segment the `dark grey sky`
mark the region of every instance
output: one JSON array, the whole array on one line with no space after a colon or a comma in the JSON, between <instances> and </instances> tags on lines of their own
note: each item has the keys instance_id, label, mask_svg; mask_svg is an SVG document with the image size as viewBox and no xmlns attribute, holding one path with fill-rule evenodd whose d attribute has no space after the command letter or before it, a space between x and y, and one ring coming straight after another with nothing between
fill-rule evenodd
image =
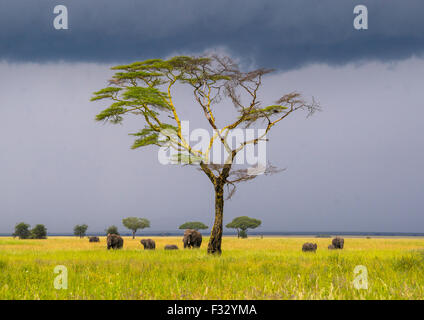
<instances>
[{"instance_id":1,"label":"dark grey sky","mask_svg":"<svg viewBox=\"0 0 424 320\"><path fill-rule=\"evenodd\" d=\"M151 0L147 1L125 0L117 1L93 0L69 0L17 1L5 0L0 3L0 58L16 61L72 61L111 62L148 58L152 56L165 56L176 52L191 53L222 46L234 54L268 67L287 69L295 68L307 63L322 62L336 64L367 59L388 60L406 58L424 52L424 2L420 0L362 0L345 0L341 1L329 0L231 0ZM367 5L369 12L369 30L360 33L353 28L353 8L359 4ZM56 31L53 27L53 7L59 4L67 5L69 15L69 30Z\"/></svg>"},{"instance_id":2,"label":"dark grey sky","mask_svg":"<svg viewBox=\"0 0 424 320\"><path fill-rule=\"evenodd\" d=\"M271 101L284 93L295 90L317 97L325 110L306 121L302 115L294 117L272 131L268 148L268 160L287 171L271 177L259 177L254 181L240 186L234 198L225 205L225 222L241 214L263 219L261 230L282 231L319 230L424 232L424 185L423 96L422 92L424 32L423 1L363 1L369 8L369 31L355 31L352 26L354 1L305 1L121 1L119 5L115 2L74 0L59 3L68 5L70 30L56 31L52 26L54 1L2 1L0 5L0 81L2 96L0 110L0 232L10 232L16 222L45 223L51 232L70 232L76 223L87 223L92 231L101 231L109 224L118 224L124 216L142 216L152 220L152 230L172 230L182 222L193 219L212 225L213 194L210 183L204 175L194 169L159 165L155 148L133 151L129 149L132 140L127 134L141 127L137 121L126 122L123 126L100 125L92 120L103 104L88 102L92 92L105 86L113 63L151 57L218 50L229 53L247 65L276 67L280 71L266 79L262 98ZM188 111L191 101L189 93L182 90L176 93L185 118L197 117Z\"/></svg>"}]
</instances>

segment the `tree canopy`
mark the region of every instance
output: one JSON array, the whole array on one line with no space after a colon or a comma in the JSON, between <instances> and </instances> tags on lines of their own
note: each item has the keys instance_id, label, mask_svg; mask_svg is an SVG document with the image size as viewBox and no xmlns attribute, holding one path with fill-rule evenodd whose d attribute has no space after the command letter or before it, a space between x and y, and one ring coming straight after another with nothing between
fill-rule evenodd
<instances>
[{"instance_id":1,"label":"tree canopy","mask_svg":"<svg viewBox=\"0 0 424 320\"><path fill-rule=\"evenodd\" d=\"M88 226L85 224L81 225L76 225L74 228L74 235L79 237L82 238L86 235L86 230L87 232Z\"/></svg>"},{"instance_id":2,"label":"tree canopy","mask_svg":"<svg viewBox=\"0 0 424 320\"><path fill-rule=\"evenodd\" d=\"M31 231L31 238L36 239L46 239L47 237L47 231L46 227L42 224L37 224Z\"/></svg>"},{"instance_id":3,"label":"tree canopy","mask_svg":"<svg viewBox=\"0 0 424 320\"><path fill-rule=\"evenodd\" d=\"M179 226L179 229L192 229L197 230L204 229L208 229L208 226L207 226L201 222L187 222Z\"/></svg>"},{"instance_id":4,"label":"tree canopy","mask_svg":"<svg viewBox=\"0 0 424 320\"><path fill-rule=\"evenodd\" d=\"M237 229L238 235L244 238L247 237L247 229L254 229L261 225L261 220L256 219L248 217L249 216L241 216L233 219L233 221L227 224L225 228L230 228Z\"/></svg>"},{"instance_id":5,"label":"tree canopy","mask_svg":"<svg viewBox=\"0 0 424 320\"><path fill-rule=\"evenodd\" d=\"M26 239L30 238L31 234L30 229L29 231L30 225L23 222L22 222L15 225L15 232L13 233L13 237L17 237L21 239Z\"/></svg>"},{"instance_id":6,"label":"tree canopy","mask_svg":"<svg viewBox=\"0 0 424 320\"><path fill-rule=\"evenodd\" d=\"M106 230L106 234L115 234L119 235L119 234L117 226L113 225L109 227Z\"/></svg>"},{"instance_id":7,"label":"tree canopy","mask_svg":"<svg viewBox=\"0 0 424 320\"><path fill-rule=\"evenodd\" d=\"M128 218L124 218L122 221L122 224L127 228L132 231L133 235L133 240L135 237L135 233L136 233L138 229L142 229L150 227L150 222L149 220L145 218L129 217Z\"/></svg>"}]
</instances>

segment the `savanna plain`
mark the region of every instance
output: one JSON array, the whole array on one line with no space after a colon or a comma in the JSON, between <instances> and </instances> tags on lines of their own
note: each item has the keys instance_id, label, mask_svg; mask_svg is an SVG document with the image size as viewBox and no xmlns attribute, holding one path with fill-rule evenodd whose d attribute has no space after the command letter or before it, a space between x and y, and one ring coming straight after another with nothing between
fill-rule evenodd
<instances>
[{"instance_id":1,"label":"savanna plain","mask_svg":"<svg viewBox=\"0 0 424 320\"><path fill-rule=\"evenodd\" d=\"M50 237L46 240L24 240L2 237L0 241L0 299L424 299L424 238L345 238L345 248L341 250L327 250L332 239L322 238L272 237L240 239L233 237L223 237L223 252L220 257L208 255L206 251L208 238L204 237L202 247L198 249L182 249L182 237L150 237L156 241L156 251L144 250L139 241L143 237L124 237L124 249L107 251L105 237L101 237L99 243L89 243L87 238L63 237ZM357 265L365 266L368 272L368 289L356 289L352 282L358 275L353 272ZM53 283L58 274L53 271L57 265L65 265L68 275L67 289L56 289ZM316 253L302 252L301 247L304 242L313 242L319 244ZM166 244L177 244L180 250L167 251L163 249Z\"/></svg>"}]
</instances>

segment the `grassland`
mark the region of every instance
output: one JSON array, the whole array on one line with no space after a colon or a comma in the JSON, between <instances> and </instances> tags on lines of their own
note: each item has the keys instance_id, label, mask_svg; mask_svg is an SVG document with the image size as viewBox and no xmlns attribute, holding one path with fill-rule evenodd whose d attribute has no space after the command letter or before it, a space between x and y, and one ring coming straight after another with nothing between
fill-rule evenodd
<instances>
[{"instance_id":1,"label":"grassland","mask_svg":"<svg viewBox=\"0 0 424 320\"><path fill-rule=\"evenodd\" d=\"M204 245L200 250L163 251L164 244L176 244L181 247L181 238L171 237L156 237L157 251L143 251L138 237L134 240L125 237L124 250L106 251L104 237L100 243L89 243L86 238L82 239L67 237L52 237L46 240L21 240L10 238L0 238L0 299L424 299L424 289L424 239L414 238L400 238L385 239L345 238L345 249L341 251L327 250L330 238L259 238L239 239L228 237L223 238L223 255L219 257L208 256ZM364 265L368 270L369 290L358 290L353 287L352 282L355 276L353 272L356 265ZM65 265L68 270L68 290L56 290L52 282L57 275L53 272L56 265ZM303 253L300 246L307 241L319 243L317 253Z\"/></svg>"}]
</instances>

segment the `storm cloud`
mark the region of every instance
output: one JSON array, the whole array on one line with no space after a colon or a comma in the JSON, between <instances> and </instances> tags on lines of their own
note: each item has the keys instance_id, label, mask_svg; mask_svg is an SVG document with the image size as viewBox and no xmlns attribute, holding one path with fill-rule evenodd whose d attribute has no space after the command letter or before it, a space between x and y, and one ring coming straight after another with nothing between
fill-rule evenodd
<instances>
[{"instance_id":1,"label":"storm cloud","mask_svg":"<svg viewBox=\"0 0 424 320\"><path fill-rule=\"evenodd\" d=\"M368 60L392 61L422 55L424 47L424 3L420 0L353 1L349 0L340 1L328 0L317 1L307 0L286 1L256 0L216 0L212 1L196 0L157 0L143 1L125 0L119 1L47 0L43 1L3 1L0 5L0 58L9 61L30 61L35 62L58 61L87 62L122 62L154 57L163 57L178 53L200 53L211 49L222 48L249 63L286 70L314 63L340 64ZM369 29L358 31L353 28L353 8L359 4L365 4L369 11ZM53 26L53 8L60 4L67 6L69 17L69 30L55 30Z\"/></svg>"}]
</instances>

